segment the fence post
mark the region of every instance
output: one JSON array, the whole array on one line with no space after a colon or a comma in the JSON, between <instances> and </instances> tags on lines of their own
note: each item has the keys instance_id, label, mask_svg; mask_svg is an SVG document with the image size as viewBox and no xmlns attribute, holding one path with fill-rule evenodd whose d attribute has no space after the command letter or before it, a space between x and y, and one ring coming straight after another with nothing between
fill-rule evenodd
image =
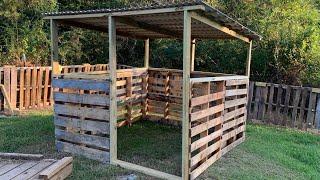
<instances>
[{"instance_id":1,"label":"fence post","mask_svg":"<svg viewBox=\"0 0 320 180\"><path fill-rule=\"evenodd\" d=\"M320 132L320 96L318 95L317 99L316 110L315 124L316 130L317 128Z\"/></svg>"}]
</instances>

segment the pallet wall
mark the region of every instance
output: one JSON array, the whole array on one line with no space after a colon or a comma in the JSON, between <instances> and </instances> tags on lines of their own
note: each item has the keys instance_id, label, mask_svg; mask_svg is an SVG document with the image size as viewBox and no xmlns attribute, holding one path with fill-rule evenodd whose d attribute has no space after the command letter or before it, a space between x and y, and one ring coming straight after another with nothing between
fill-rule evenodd
<instances>
[{"instance_id":1,"label":"pallet wall","mask_svg":"<svg viewBox=\"0 0 320 180\"><path fill-rule=\"evenodd\" d=\"M0 84L4 85L6 93L9 98L11 106L16 112L24 110L44 108L51 107L53 104L52 92L51 87L51 66L37 67L25 67L5 66L0 68ZM98 64L94 65L86 64L81 65L76 65L60 66L59 70L61 74L88 72L104 71L108 70L108 64ZM0 93L0 111L4 112L6 107L4 102L4 98L2 93ZM117 65L119 69L128 69L132 68L131 66L121 65Z\"/></svg>"},{"instance_id":2,"label":"pallet wall","mask_svg":"<svg viewBox=\"0 0 320 180\"><path fill-rule=\"evenodd\" d=\"M147 93L147 82L148 74L146 68L136 68L132 69L117 70L117 83L116 81L117 89L117 96L118 120L117 118L118 123L118 127L126 125L130 125L134 122L141 119L146 117L147 107L146 103Z\"/></svg>"},{"instance_id":3,"label":"pallet wall","mask_svg":"<svg viewBox=\"0 0 320 180\"><path fill-rule=\"evenodd\" d=\"M163 122L176 125L181 124L182 112L182 72L177 71L173 71L162 69L164 70L149 69L148 72L149 76L148 81L148 95L147 104L148 116L150 120Z\"/></svg>"},{"instance_id":4,"label":"pallet wall","mask_svg":"<svg viewBox=\"0 0 320 180\"><path fill-rule=\"evenodd\" d=\"M69 152L75 154L81 155L92 159L108 163L110 160L109 152L110 144L109 139L110 135L109 120L109 90L110 82L106 79L98 79L98 80L90 78L75 79L66 75L61 75L53 78L54 96L54 118L56 142L56 146L59 151Z\"/></svg>"},{"instance_id":5,"label":"pallet wall","mask_svg":"<svg viewBox=\"0 0 320 180\"><path fill-rule=\"evenodd\" d=\"M198 176L223 155L241 143L245 138L244 133L245 129L246 113L248 78L238 80L232 80L211 81L192 84L192 88L190 108L190 155L189 153L190 161L190 179L194 179Z\"/></svg>"}]
</instances>

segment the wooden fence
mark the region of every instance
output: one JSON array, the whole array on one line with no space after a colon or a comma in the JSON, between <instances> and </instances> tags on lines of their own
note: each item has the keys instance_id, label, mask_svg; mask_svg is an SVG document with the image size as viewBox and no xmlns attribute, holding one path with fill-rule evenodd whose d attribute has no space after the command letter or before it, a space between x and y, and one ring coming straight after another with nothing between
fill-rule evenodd
<instances>
[{"instance_id":1,"label":"wooden fence","mask_svg":"<svg viewBox=\"0 0 320 180\"><path fill-rule=\"evenodd\" d=\"M9 113L8 103L5 103L4 94L7 95L10 102L10 105L15 113L19 113L20 111L25 110L44 108L51 107L53 104L52 92L51 87L51 72L52 68L50 66L38 67L25 67L5 66L0 68L0 84L4 86L4 91L0 91L0 112L5 113ZM94 65L86 64L80 65L60 66L59 70L61 74L75 73L86 72L101 71L108 70L108 64L98 64ZM119 65L118 69L127 69L131 66Z\"/></svg>"},{"instance_id":2,"label":"wooden fence","mask_svg":"<svg viewBox=\"0 0 320 180\"><path fill-rule=\"evenodd\" d=\"M255 122L259 122L268 124L272 124L295 128L306 130L310 130L316 132L320 130L320 89L316 88L306 87L302 87L279 84L266 83L256 82L250 82L249 95L249 100L248 115L249 120L253 120Z\"/></svg>"}]
</instances>

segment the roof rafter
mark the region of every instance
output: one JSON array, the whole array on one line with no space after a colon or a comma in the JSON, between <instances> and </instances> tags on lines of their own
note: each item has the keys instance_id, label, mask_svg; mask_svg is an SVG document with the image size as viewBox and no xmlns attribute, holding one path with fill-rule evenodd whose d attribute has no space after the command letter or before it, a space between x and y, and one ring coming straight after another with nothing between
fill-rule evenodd
<instances>
[{"instance_id":1,"label":"roof rafter","mask_svg":"<svg viewBox=\"0 0 320 180\"><path fill-rule=\"evenodd\" d=\"M59 20L58 23L62 25L64 25L76 27L84 29L88 29L97 31L101 32L108 33L108 29L107 24L105 28L104 28L100 26L96 26L85 23L69 20ZM115 33L120 36L126 37L130 37L136 39L146 39L146 37L139 36L124 32L118 31Z\"/></svg>"},{"instance_id":2,"label":"roof rafter","mask_svg":"<svg viewBox=\"0 0 320 180\"><path fill-rule=\"evenodd\" d=\"M236 38L240 39L245 42L250 43L250 39L244 36L239 34L236 32L232 30L227 27L221 25L204 16L197 12L190 12L192 18L193 18L208 25L225 33Z\"/></svg>"},{"instance_id":3,"label":"roof rafter","mask_svg":"<svg viewBox=\"0 0 320 180\"><path fill-rule=\"evenodd\" d=\"M134 27L150 31L161 34L170 36L176 38L182 38L182 36L181 32L169 30L169 29L162 28L158 26L152 25L144 22L140 22L135 20L131 18L125 17L116 17L116 21L121 23L124 24Z\"/></svg>"}]
</instances>

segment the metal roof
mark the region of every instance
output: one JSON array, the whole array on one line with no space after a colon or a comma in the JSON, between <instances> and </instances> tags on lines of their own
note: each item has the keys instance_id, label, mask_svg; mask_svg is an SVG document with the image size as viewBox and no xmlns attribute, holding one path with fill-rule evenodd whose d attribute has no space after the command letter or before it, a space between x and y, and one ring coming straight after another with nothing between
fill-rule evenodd
<instances>
[{"instance_id":1,"label":"metal roof","mask_svg":"<svg viewBox=\"0 0 320 180\"><path fill-rule=\"evenodd\" d=\"M119 35L144 38L176 38L182 37L183 27L183 10L195 11L215 22L234 31L243 36L253 40L261 40L262 37L256 33L220 11L201 1L197 0L187 1L188 2L154 4L142 6L128 7L109 9L102 9L90 10L74 11L52 12L44 13L45 19L55 19L62 24L66 24L72 26L77 26L83 28L98 30L107 32L107 21L105 17L110 15L117 16L121 16L122 20L117 25L117 31ZM209 39L232 39L235 38L218 30L214 29L206 24L193 20L192 25L192 35L194 38ZM140 25L147 28L139 28ZM127 18L125 21L123 17Z\"/></svg>"}]
</instances>

